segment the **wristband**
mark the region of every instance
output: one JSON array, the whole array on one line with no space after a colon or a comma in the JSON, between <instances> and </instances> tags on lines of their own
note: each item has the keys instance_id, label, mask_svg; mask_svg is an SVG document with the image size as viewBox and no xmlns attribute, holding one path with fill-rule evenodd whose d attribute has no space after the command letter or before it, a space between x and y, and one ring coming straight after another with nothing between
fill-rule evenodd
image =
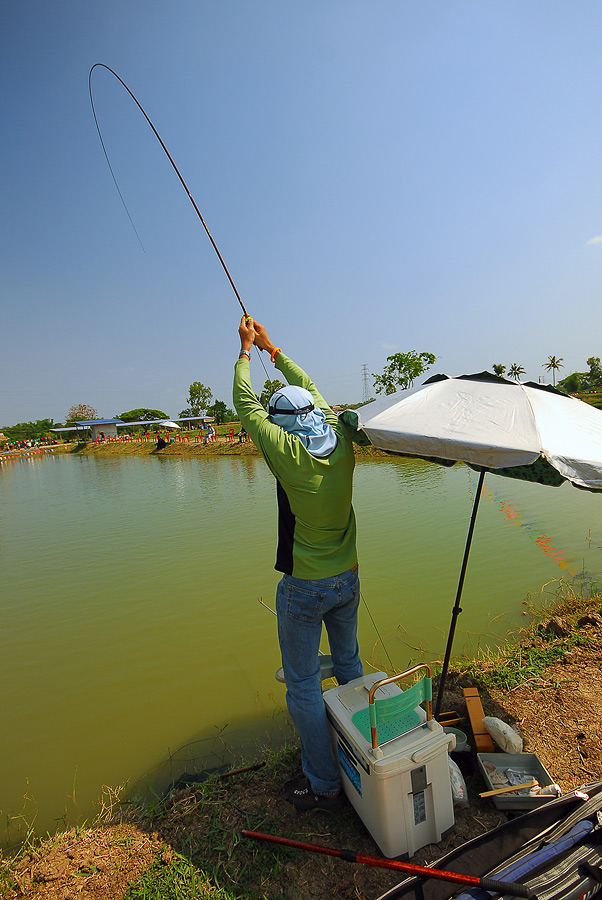
<instances>
[{"instance_id":1,"label":"wristband","mask_svg":"<svg viewBox=\"0 0 602 900\"><path fill-rule=\"evenodd\" d=\"M241 350L239 354L238 360L239 359L240 359L244 356L246 356L250 362L251 356L250 351L245 350Z\"/></svg>"},{"instance_id":2,"label":"wristband","mask_svg":"<svg viewBox=\"0 0 602 900\"><path fill-rule=\"evenodd\" d=\"M276 349L275 347L271 354L270 359L271 362L274 363L277 356L281 351L281 348L277 347Z\"/></svg>"}]
</instances>

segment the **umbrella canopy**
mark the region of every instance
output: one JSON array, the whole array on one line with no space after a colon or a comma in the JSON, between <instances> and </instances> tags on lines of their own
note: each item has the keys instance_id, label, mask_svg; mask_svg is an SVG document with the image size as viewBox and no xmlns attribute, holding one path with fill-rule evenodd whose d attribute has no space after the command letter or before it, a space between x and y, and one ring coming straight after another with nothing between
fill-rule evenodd
<instances>
[{"instance_id":1,"label":"umbrella canopy","mask_svg":"<svg viewBox=\"0 0 602 900\"><path fill-rule=\"evenodd\" d=\"M375 446L396 453L430 459L449 464L460 461L501 474L549 484L560 484L566 479L579 488L602 491L602 416L599 410L550 386L515 382L485 372L480 374L454 377L439 375L429 379L420 387L395 394L360 408L357 412L360 424Z\"/></svg>"},{"instance_id":2,"label":"umbrella canopy","mask_svg":"<svg viewBox=\"0 0 602 900\"><path fill-rule=\"evenodd\" d=\"M180 425L172 421L160 421L159 423L162 427L176 429L180 429Z\"/></svg>"},{"instance_id":3,"label":"umbrella canopy","mask_svg":"<svg viewBox=\"0 0 602 900\"><path fill-rule=\"evenodd\" d=\"M441 674L434 717L439 718L446 676L448 668L469 554L485 472L557 486L567 481L582 489L602 492L602 414L596 409L549 386L515 382L484 372L479 374L454 377L435 375L420 387L389 396L357 410L358 422L375 447L394 453L428 459L449 466L460 460L480 471Z\"/></svg>"}]
</instances>

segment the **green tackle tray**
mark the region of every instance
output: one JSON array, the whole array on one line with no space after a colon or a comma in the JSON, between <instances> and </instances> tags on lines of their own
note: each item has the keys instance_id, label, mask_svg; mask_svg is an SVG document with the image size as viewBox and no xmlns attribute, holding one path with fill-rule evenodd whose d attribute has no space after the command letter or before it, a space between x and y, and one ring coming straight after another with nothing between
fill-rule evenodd
<instances>
[{"instance_id":1,"label":"green tackle tray","mask_svg":"<svg viewBox=\"0 0 602 900\"><path fill-rule=\"evenodd\" d=\"M486 760L500 770L511 769L525 773L525 781L537 779L541 787L553 784L554 780L535 753L524 752L515 754L497 753L477 753L478 764L487 790L494 790L497 786L492 784L488 773L483 764ZM495 806L501 810L534 809L556 798L554 794L547 794L536 796L531 796L527 793L509 793L495 795L485 799L492 800Z\"/></svg>"}]
</instances>

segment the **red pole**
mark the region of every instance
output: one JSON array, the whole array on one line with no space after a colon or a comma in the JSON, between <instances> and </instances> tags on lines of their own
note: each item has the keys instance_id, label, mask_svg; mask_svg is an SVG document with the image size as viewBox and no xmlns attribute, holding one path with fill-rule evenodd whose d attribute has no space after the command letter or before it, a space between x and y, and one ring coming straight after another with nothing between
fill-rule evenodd
<instances>
[{"instance_id":1,"label":"red pole","mask_svg":"<svg viewBox=\"0 0 602 900\"><path fill-rule=\"evenodd\" d=\"M486 890L501 894L505 893L531 900L536 900L535 894L525 885L515 883L498 881L486 878L441 870L393 860L360 854L355 851L330 848L249 830L243 830L242 834L247 837L271 842L299 849L337 857L347 861L377 867L399 870L411 875L418 876L479 887Z\"/></svg>"}]
</instances>

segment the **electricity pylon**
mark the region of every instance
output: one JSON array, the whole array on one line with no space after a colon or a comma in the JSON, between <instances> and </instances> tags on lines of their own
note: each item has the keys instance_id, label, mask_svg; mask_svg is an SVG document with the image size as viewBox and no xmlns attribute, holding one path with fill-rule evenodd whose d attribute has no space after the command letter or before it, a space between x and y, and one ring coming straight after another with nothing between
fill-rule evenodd
<instances>
[{"instance_id":1,"label":"electricity pylon","mask_svg":"<svg viewBox=\"0 0 602 900\"><path fill-rule=\"evenodd\" d=\"M371 389L369 380L369 376L367 364L363 364L362 369L363 398L363 402L366 403L370 401L371 397Z\"/></svg>"}]
</instances>

